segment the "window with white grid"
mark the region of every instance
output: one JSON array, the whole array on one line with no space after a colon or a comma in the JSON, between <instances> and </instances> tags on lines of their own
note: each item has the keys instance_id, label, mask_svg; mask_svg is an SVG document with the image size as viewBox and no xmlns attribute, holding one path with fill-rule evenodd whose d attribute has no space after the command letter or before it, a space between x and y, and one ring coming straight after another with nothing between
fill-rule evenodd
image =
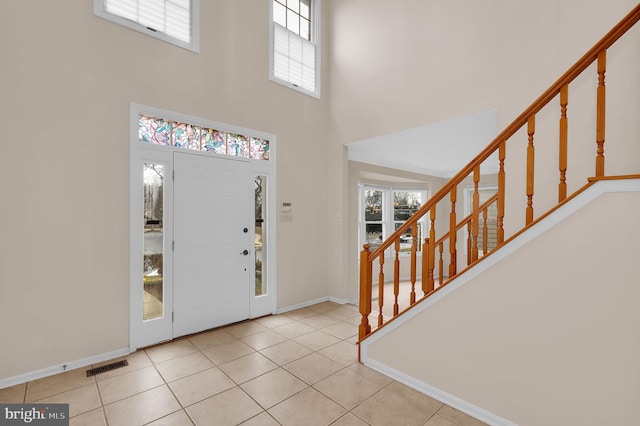
<instances>
[{"instance_id":1,"label":"window with white grid","mask_svg":"<svg viewBox=\"0 0 640 426\"><path fill-rule=\"evenodd\" d=\"M271 27L270 78L274 81L319 98L319 20L320 0L271 0Z\"/></svg>"}]
</instances>

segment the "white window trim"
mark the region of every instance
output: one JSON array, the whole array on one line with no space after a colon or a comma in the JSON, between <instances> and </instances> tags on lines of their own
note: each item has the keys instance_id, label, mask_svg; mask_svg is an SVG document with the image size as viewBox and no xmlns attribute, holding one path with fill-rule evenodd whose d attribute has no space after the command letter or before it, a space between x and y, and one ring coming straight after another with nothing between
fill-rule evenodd
<instances>
[{"instance_id":1,"label":"white window trim","mask_svg":"<svg viewBox=\"0 0 640 426\"><path fill-rule=\"evenodd\" d=\"M420 187L401 185L397 186L387 186L378 184L360 183L358 192L359 196L358 204L359 204L359 227L358 251L362 250L362 248L366 241L366 225L363 202L365 189L376 190L383 191L383 215L382 219L383 237L385 241L395 230L395 224L396 222L393 218L393 192L420 192L424 193L423 205L431 196L431 190L430 186L420 186ZM422 225L423 238L428 237L430 225L429 215L428 213L418 220ZM412 253L403 252L399 252L399 256L410 256ZM422 244L422 240L417 243Z\"/></svg>"},{"instance_id":2,"label":"white window trim","mask_svg":"<svg viewBox=\"0 0 640 426\"><path fill-rule=\"evenodd\" d=\"M190 0L191 28L191 44L170 36L163 32L152 30L139 23L111 13L106 11L104 5L104 0L93 0L93 7L94 15L104 19L123 26L133 30L163 41L191 51L197 53L199 52L199 17L200 13L199 4L199 0Z\"/></svg>"},{"instance_id":3,"label":"white window trim","mask_svg":"<svg viewBox=\"0 0 640 426\"><path fill-rule=\"evenodd\" d=\"M313 17L311 38L315 46L315 91L310 91L304 88L298 86L288 81L278 78L274 74L274 34L273 7L273 1L269 0L269 80L304 94L320 99L321 89L321 50L321 0L312 0L313 8L312 17Z\"/></svg>"}]
</instances>

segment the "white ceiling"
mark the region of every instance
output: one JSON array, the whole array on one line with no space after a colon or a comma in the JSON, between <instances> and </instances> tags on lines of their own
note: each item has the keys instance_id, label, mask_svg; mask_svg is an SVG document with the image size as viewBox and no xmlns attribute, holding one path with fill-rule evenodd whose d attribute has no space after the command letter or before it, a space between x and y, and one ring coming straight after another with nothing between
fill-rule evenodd
<instances>
[{"instance_id":1,"label":"white ceiling","mask_svg":"<svg viewBox=\"0 0 640 426\"><path fill-rule=\"evenodd\" d=\"M347 144L349 160L450 179L477 155L498 135L498 114L497 109L489 110L447 120ZM482 173L497 173L499 167L495 156L485 161L481 169Z\"/></svg>"}]
</instances>

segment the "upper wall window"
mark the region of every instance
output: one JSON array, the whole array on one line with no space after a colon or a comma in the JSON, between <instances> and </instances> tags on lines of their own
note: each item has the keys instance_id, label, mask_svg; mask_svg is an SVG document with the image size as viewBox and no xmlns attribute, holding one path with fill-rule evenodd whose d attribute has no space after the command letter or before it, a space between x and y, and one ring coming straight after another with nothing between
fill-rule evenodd
<instances>
[{"instance_id":1,"label":"upper wall window","mask_svg":"<svg viewBox=\"0 0 640 426\"><path fill-rule=\"evenodd\" d=\"M198 51L198 22L199 0L94 0L94 14L103 18L159 39L196 52Z\"/></svg>"},{"instance_id":2,"label":"upper wall window","mask_svg":"<svg viewBox=\"0 0 640 426\"><path fill-rule=\"evenodd\" d=\"M319 82L320 58L319 36L320 20L320 0L271 0L271 25L272 29L270 37L271 44L270 57L270 79L274 81L315 97L320 98L320 86Z\"/></svg>"}]
</instances>

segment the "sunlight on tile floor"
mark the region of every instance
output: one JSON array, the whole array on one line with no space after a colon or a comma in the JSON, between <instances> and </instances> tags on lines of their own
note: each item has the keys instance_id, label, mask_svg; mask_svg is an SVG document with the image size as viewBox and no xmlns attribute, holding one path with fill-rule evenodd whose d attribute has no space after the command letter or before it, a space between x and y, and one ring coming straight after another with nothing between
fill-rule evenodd
<instances>
[{"instance_id":1,"label":"sunlight on tile floor","mask_svg":"<svg viewBox=\"0 0 640 426\"><path fill-rule=\"evenodd\" d=\"M324 302L310 307L228 326L138 351L126 357L129 366L86 378L87 367L0 390L0 402L58 402L70 404L71 425L216 425L372 425L477 426L483 423L362 365L357 362L356 332L360 317L356 306Z\"/></svg>"}]
</instances>

